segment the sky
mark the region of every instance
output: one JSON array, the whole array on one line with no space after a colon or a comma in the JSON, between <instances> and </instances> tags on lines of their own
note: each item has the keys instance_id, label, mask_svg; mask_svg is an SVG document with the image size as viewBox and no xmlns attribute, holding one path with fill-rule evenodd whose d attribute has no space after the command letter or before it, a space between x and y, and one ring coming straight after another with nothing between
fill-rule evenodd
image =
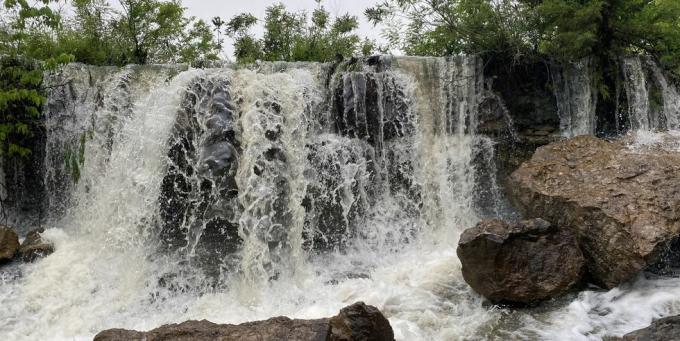
<instances>
[{"instance_id":1,"label":"sky","mask_svg":"<svg viewBox=\"0 0 680 341\"><path fill-rule=\"evenodd\" d=\"M249 12L260 18L264 17L265 9L272 4L281 2L290 10L294 11L303 10L312 11L317 5L314 0L196 0L183 0L182 3L188 10L189 15L204 19L209 22L212 17L219 16L226 21L235 15L244 12ZM357 16L360 21L360 27L358 31L360 36L379 40L381 32L379 28L375 28L367 22L363 13L365 8L375 5L384 0L324 0L322 3L327 10L333 15L341 15L347 13ZM231 59L233 55L233 47L231 41L225 40L225 54ZM258 35L262 35L262 27L257 27L253 32Z\"/></svg>"}]
</instances>

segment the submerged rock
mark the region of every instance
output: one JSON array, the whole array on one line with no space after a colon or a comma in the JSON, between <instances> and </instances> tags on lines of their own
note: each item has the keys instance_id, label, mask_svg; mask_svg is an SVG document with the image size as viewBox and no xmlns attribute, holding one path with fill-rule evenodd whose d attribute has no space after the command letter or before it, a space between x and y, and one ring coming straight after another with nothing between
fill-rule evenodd
<instances>
[{"instance_id":1,"label":"submerged rock","mask_svg":"<svg viewBox=\"0 0 680 341\"><path fill-rule=\"evenodd\" d=\"M526 215L544 217L559 226L574 229L586 259L590 277L597 284L610 289L631 278L650 264L658 263L663 258L671 243L680 233L680 153L663 150L635 150L628 148L623 141L612 143L590 136L578 137L539 148L532 158L513 173L509 181L508 192L516 207Z\"/></svg>"},{"instance_id":2,"label":"submerged rock","mask_svg":"<svg viewBox=\"0 0 680 341\"><path fill-rule=\"evenodd\" d=\"M0 224L0 263L3 263L12 260L12 259L18 250L20 245L17 234L13 230L6 226Z\"/></svg>"},{"instance_id":3,"label":"submerged rock","mask_svg":"<svg viewBox=\"0 0 680 341\"><path fill-rule=\"evenodd\" d=\"M95 336L94 341L199 341L203 340L242 341L294 340L301 341L394 341L393 331L387 320L376 308L360 302L345 308L336 316L330 319L302 320L295 320L284 317L277 317L264 321L251 322L238 325L221 325L206 321L189 321L179 324L166 325L147 332L142 332L119 329L113 329L104 331Z\"/></svg>"},{"instance_id":4,"label":"submerged rock","mask_svg":"<svg viewBox=\"0 0 680 341\"><path fill-rule=\"evenodd\" d=\"M494 302L527 303L548 299L566 292L581 280L584 266L584 258L571 231L567 229L559 229L542 219L527 220L510 225L502 220L494 219L484 221L465 231L461 237L457 251L458 256L462 264L462 270L465 281L477 292Z\"/></svg>"},{"instance_id":5,"label":"submerged rock","mask_svg":"<svg viewBox=\"0 0 680 341\"><path fill-rule=\"evenodd\" d=\"M44 240L41 235L45 230L41 228L30 232L18 250L21 260L25 262L32 262L38 259L46 256L54 252L54 245L51 243Z\"/></svg>"},{"instance_id":6,"label":"submerged rock","mask_svg":"<svg viewBox=\"0 0 680 341\"><path fill-rule=\"evenodd\" d=\"M649 327L632 332L625 335L622 340L627 341L661 341L680 340L680 316L671 316L654 321Z\"/></svg>"}]
</instances>

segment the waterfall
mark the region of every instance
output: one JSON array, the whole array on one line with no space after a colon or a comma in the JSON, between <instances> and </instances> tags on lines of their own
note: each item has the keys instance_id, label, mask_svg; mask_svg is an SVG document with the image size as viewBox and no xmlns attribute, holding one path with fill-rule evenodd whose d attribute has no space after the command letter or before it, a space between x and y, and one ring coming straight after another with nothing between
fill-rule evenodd
<instances>
[{"instance_id":1,"label":"waterfall","mask_svg":"<svg viewBox=\"0 0 680 341\"><path fill-rule=\"evenodd\" d=\"M594 134L596 127L596 117L597 95L593 87L593 78L592 61L589 57L576 62L570 63L557 67L552 67L551 73L553 79L554 93L556 98L559 117L560 117L560 128L563 136L569 137Z\"/></svg>"},{"instance_id":2,"label":"waterfall","mask_svg":"<svg viewBox=\"0 0 680 341\"><path fill-rule=\"evenodd\" d=\"M625 90L628 106L628 116L632 130L639 130L651 132L667 130L676 130L680 128L680 98L676 86L668 80L662 69L651 59L645 56L632 56L623 58L622 66L623 70Z\"/></svg>"},{"instance_id":3,"label":"waterfall","mask_svg":"<svg viewBox=\"0 0 680 341\"><path fill-rule=\"evenodd\" d=\"M448 58L381 57L353 64L276 63L197 70L171 66L102 68L73 64L48 79L57 86L49 95L47 158L50 226L45 236L56 244L56 252L40 262L22 268L21 278L4 281L0 294L0 333L12 339L87 339L99 330L115 327L149 329L161 324L194 318L233 323L279 315L305 318L329 315L349 301L364 300L386 310L401 340L467 338L499 318L464 284L454 249L460 233L486 215L499 215L500 193L495 180L494 141L477 133L477 114L488 95L480 58L459 56ZM46 322L42 328L34 328L31 318Z\"/></svg>"},{"instance_id":4,"label":"waterfall","mask_svg":"<svg viewBox=\"0 0 680 341\"><path fill-rule=\"evenodd\" d=\"M658 65L652 62L651 66L653 74L661 88L663 103L663 114L665 118L666 126L667 130L680 130L680 96L675 86L669 82L664 73Z\"/></svg>"},{"instance_id":5,"label":"waterfall","mask_svg":"<svg viewBox=\"0 0 680 341\"><path fill-rule=\"evenodd\" d=\"M647 86L646 76L645 76L641 59L638 56L624 59L623 64L623 68L625 79L625 89L628 102L629 121L633 130L649 130L652 128L649 115L650 114L649 97Z\"/></svg>"}]
</instances>

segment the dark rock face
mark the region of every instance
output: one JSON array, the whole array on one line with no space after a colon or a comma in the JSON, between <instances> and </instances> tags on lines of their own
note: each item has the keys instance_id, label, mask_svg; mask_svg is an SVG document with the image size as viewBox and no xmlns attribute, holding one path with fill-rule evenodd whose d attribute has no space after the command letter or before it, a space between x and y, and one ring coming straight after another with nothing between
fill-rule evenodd
<instances>
[{"instance_id":1,"label":"dark rock face","mask_svg":"<svg viewBox=\"0 0 680 341\"><path fill-rule=\"evenodd\" d=\"M680 172L680 153L661 150L631 150L622 142L611 143L591 136L582 136L552 144L538 149L533 158L512 174L508 188L510 198L524 215L544 217L559 226L573 228L586 259L590 277L594 282L607 288L611 288L627 280L648 266L659 262L673 240L680 235L680 183L677 176Z\"/></svg>"},{"instance_id":2,"label":"dark rock face","mask_svg":"<svg viewBox=\"0 0 680 341\"><path fill-rule=\"evenodd\" d=\"M343 247L350 238L355 235L357 226L362 222L367 210L372 204L375 179L378 174L374 149L367 142L356 139L334 138L320 139L314 143L307 146L310 168L306 171L309 181L307 185L307 194L303 202L306 211L305 226L307 231L313 231L311 235L306 236L306 241L314 250L330 250ZM356 170L351 174L343 174L343 170L350 168Z\"/></svg>"},{"instance_id":3,"label":"dark rock face","mask_svg":"<svg viewBox=\"0 0 680 341\"><path fill-rule=\"evenodd\" d=\"M278 317L263 321L245 323L240 325L220 325L205 321L189 321L179 324L166 325L148 332L143 332L115 329L104 331L95 336L94 341L211 341L215 340L228 341L267 341L271 340L322 341L393 341L395 337L387 319L375 308L359 302L342 310L339 315L330 319L304 320L293 320L286 317Z\"/></svg>"},{"instance_id":4,"label":"dark rock face","mask_svg":"<svg viewBox=\"0 0 680 341\"><path fill-rule=\"evenodd\" d=\"M473 228L466 230L461 237L457 251L458 256L461 261L464 279L477 292L494 302L528 303L548 299L566 292L581 280L584 266L584 258L570 229L559 229L542 219L524 221L510 225L498 219L481 221Z\"/></svg>"},{"instance_id":5,"label":"dark rock face","mask_svg":"<svg viewBox=\"0 0 680 341\"><path fill-rule=\"evenodd\" d=\"M671 316L654 321L651 326L624 335L623 340L626 341L667 341L680 340L680 316Z\"/></svg>"},{"instance_id":6,"label":"dark rock face","mask_svg":"<svg viewBox=\"0 0 680 341\"><path fill-rule=\"evenodd\" d=\"M20 258L25 262L32 262L40 258L42 258L51 254L54 252L54 245L42 239L41 233L43 233L45 229L37 229L29 233L24 241L18 250Z\"/></svg>"},{"instance_id":7,"label":"dark rock face","mask_svg":"<svg viewBox=\"0 0 680 341\"><path fill-rule=\"evenodd\" d=\"M6 226L0 224L0 263L11 261L14 256L17 252L20 246L17 234L13 230Z\"/></svg>"},{"instance_id":8,"label":"dark rock face","mask_svg":"<svg viewBox=\"0 0 680 341\"><path fill-rule=\"evenodd\" d=\"M413 118L409 116L409 104L402 88L397 79L388 73L378 72L348 72L339 74L335 83L333 102L335 129L340 135L352 138L358 138L366 141L373 146L379 154L382 150L384 142L399 137L412 135L415 131L415 126Z\"/></svg>"},{"instance_id":9,"label":"dark rock face","mask_svg":"<svg viewBox=\"0 0 680 341\"><path fill-rule=\"evenodd\" d=\"M228 90L229 84L225 79L215 78L197 80L187 92L177 118L169 152L170 166L162 184L161 207L161 240L166 248L173 250L190 246L195 248L199 259L208 260L224 259L225 254L234 253L240 243L237 220L238 208L236 203L238 193L235 177L238 166L238 151L239 145L236 137L235 112ZM208 271L217 272L218 264L208 264Z\"/></svg>"}]
</instances>

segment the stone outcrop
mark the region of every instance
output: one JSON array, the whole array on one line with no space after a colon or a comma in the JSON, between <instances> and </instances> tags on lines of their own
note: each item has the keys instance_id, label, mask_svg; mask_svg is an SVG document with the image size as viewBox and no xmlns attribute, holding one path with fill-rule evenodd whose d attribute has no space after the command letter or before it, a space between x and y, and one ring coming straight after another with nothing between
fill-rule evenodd
<instances>
[{"instance_id":1,"label":"stone outcrop","mask_svg":"<svg viewBox=\"0 0 680 341\"><path fill-rule=\"evenodd\" d=\"M457 252L461 262L464 279L474 290L493 302L528 303L548 299L559 295L569 290L581 280L584 267L584 258L571 231L567 229L560 229L541 219L530 220L509 224L501 220L496 219L483 221L462 233Z\"/></svg>"},{"instance_id":2,"label":"stone outcrop","mask_svg":"<svg viewBox=\"0 0 680 341\"><path fill-rule=\"evenodd\" d=\"M623 141L609 142L590 136L581 136L539 148L532 158L511 175L508 187L509 196L517 208L526 216L544 218L561 227L573 229L586 259L590 277L596 284L611 288L629 279L640 271L664 258L673 240L680 235L680 169L680 153L657 149L653 150L631 149Z\"/></svg>"},{"instance_id":3,"label":"stone outcrop","mask_svg":"<svg viewBox=\"0 0 680 341\"><path fill-rule=\"evenodd\" d=\"M652 323L652 325L646 328L635 331L625 335L622 340L627 341L663 341L680 340L680 316L673 316L669 317L663 318Z\"/></svg>"},{"instance_id":4,"label":"stone outcrop","mask_svg":"<svg viewBox=\"0 0 680 341\"><path fill-rule=\"evenodd\" d=\"M19 248L18 253L22 261L27 262L32 262L40 258L42 258L54 252L54 245L49 242L44 240L41 235L44 231L44 229L38 229L30 232Z\"/></svg>"},{"instance_id":5,"label":"stone outcrop","mask_svg":"<svg viewBox=\"0 0 680 341\"><path fill-rule=\"evenodd\" d=\"M20 245L19 240L17 234L13 230L6 226L0 224L0 263L11 261L18 250Z\"/></svg>"},{"instance_id":6,"label":"stone outcrop","mask_svg":"<svg viewBox=\"0 0 680 341\"><path fill-rule=\"evenodd\" d=\"M394 341L394 335L388 321L376 308L360 302L341 310L340 314L330 319L304 320L295 320L284 317L277 317L265 321L251 322L238 325L221 325L205 321L189 321L179 324L166 325L148 332L142 332L119 329L113 329L101 332L93 340L98 341L209 341L264 341L273 340L310 341Z\"/></svg>"}]
</instances>

